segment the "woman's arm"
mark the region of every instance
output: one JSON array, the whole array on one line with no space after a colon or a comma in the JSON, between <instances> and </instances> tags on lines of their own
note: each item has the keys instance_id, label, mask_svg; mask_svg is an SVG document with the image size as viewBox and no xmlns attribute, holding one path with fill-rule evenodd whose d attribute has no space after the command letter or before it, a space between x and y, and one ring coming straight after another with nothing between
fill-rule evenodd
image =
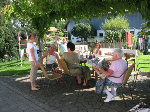
<instances>
[{"instance_id":1,"label":"woman's arm","mask_svg":"<svg viewBox=\"0 0 150 112\"><path fill-rule=\"evenodd\" d=\"M55 56L57 60L59 67L61 70L61 65L59 61L60 60L58 54L56 53L55 52Z\"/></svg>"},{"instance_id":2,"label":"woman's arm","mask_svg":"<svg viewBox=\"0 0 150 112\"><path fill-rule=\"evenodd\" d=\"M102 55L102 50L99 50L99 55Z\"/></svg>"},{"instance_id":3,"label":"woman's arm","mask_svg":"<svg viewBox=\"0 0 150 112\"><path fill-rule=\"evenodd\" d=\"M60 42L59 44L57 40L57 36L56 34L55 39L56 44L60 45Z\"/></svg>"},{"instance_id":4,"label":"woman's arm","mask_svg":"<svg viewBox=\"0 0 150 112\"><path fill-rule=\"evenodd\" d=\"M41 64L43 64L43 60L47 55L48 57L48 50L41 58Z\"/></svg>"},{"instance_id":5,"label":"woman's arm","mask_svg":"<svg viewBox=\"0 0 150 112\"><path fill-rule=\"evenodd\" d=\"M31 56L34 63L37 68L38 66L37 61L36 61L34 53L34 49L33 46L30 50Z\"/></svg>"},{"instance_id":6,"label":"woman's arm","mask_svg":"<svg viewBox=\"0 0 150 112\"><path fill-rule=\"evenodd\" d=\"M110 76L114 71L110 69L107 71L106 71L102 69L97 66L95 66L95 69L97 69L107 76Z\"/></svg>"},{"instance_id":7,"label":"woman's arm","mask_svg":"<svg viewBox=\"0 0 150 112\"><path fill-rule=\"evenodd\" d=\"M80 57L78 53L78 58L80 64Z\"/></svg>"}]
</instances>

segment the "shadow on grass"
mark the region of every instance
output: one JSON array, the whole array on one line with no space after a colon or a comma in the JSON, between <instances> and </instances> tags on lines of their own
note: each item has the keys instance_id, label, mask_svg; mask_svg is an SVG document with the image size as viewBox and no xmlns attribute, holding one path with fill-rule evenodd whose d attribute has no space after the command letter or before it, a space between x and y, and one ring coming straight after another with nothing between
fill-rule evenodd
<instances>
[{"instance_id":1,"label":"shadow on grass","mask_svg":"<svg viewBox=\"0 0 150 112\"><path fill-rule=\"evenodd\" d=\"M1 65L0 66L4 68L7 67L15 67L21 65L21 61L12 61L14 62L9 62L1 63ZM24 65L28 65L30 64L26 62L28 61L23 61L22 64Z\"/></svg>"},{"instance_id":2,"label":"shadow on grass","mask_svg":"<svg viewBox=\"0 0 150 112\"><path fill-rule=\"evenodd\" d=\"M2 71L0 72L0 76L9 76L18 75L29 74L30 73L30 69L21 70L17 70L13 69L15 70L10 70Z\"/></svg>"}]
</instances>

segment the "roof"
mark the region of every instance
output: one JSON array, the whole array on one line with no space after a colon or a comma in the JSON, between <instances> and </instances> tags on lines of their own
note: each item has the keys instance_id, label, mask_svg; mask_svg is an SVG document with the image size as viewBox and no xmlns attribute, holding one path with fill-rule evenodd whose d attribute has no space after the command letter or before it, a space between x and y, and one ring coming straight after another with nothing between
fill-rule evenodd
<instances>
[{"instance_id":1,"label":"roof","mask_svg":"<svg viewBox=\"0 0 150 112\"><path fill-rule=\"evenodd\" d=\"M51 28L47 31L56 31L58 29L54 27L49 27Z\"/></svg>"}]
</instances>

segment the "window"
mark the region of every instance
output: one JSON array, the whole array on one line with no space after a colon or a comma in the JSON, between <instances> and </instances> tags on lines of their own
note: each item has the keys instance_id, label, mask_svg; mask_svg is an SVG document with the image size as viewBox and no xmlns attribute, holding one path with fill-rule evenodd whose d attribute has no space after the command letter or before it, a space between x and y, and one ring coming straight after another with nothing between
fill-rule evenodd
<instances>
[{"instance_id":1,"label":"window","mask_svg":"<svg viewBox=\"0 0 150 112\"><path fill-rule=\"evenodd\" d=\"M131 32L133 36L134 35L134 31L130 31L130 34Z\"/></svg>"},{"instance_id":2,"label":"window","mask_svg":"<svg viewBox=\"0 0 150 112\"><path fill-rule=\"evenodd\" d=\"M103 33L99 33L100 38L103 38Z\"/></svg>"}]
</instances>

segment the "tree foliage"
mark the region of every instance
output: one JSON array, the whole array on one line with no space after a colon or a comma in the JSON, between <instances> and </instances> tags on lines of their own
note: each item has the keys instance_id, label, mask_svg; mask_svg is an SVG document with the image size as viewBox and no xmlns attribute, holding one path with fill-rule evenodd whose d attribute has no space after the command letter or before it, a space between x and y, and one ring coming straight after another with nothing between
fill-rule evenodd
<instances>
[{"instance_id":1,"label":"tree foliage","mask_svg":"<svg viewBox=\"0 0 150 112\"><path fill-rule=\"evenodd\" d=\"M128 13L132 13L138 10L146 20L150 20L150 10L149 6L150 4L149 0L93 0L66 0L13 0L13 2L9 8L5 8L9 10L6 10L5 13L7 18L9 14L10 13L16 17L22 19L22 22L25 22L30 21L32 26L36 29L38 30L40 36L42 37L49 27L52 21L58 20L65 19L71 20L72 19L77 21L81 19L90 19L94 16L101 17L108 14L109 11L115 15L120 14L125 14L128 9Z\"/></svg>"},{"instance_id":2,"label":"tree foliage","mask_svg":"<svg viewBox=\"0 0 150 112\"><path fill-rule=\"evenodd\" d=\"M4 56L11 57L16 57L18 56L17 47L16 48L17 44L16 40L17 36L16 38L16 33L14 28L11 22L10 23L10 18L8 23L7 21L7 24L5 24L5 21L3 13L3 8L7 5L9 4L9 0L3 0L0 5L1 10L0 11L0 59L4 58Z\"/></svg>"},{"instance_id":3,"label":"tree foliage","mask_svg":"<svg viewBox=\"0 0 150 112\"><path fill-rule=\"evenodd\" d=\"M18 57L17 42L18 44L17 40L17 36L16 36L17 34L14 28L13 27L11 22L10 22L5 25L4 26L0 25L1 29L0 27L0 38L1 36L0 41L0 58L4 58L4 55L8 54L6 55L9 57Z\"/></svg>"},{"instance_id":4,"label":"tree foliage","mask_svg":"<svg viewBox=\"0 0 150 112\"><path fill-rule=\"evenodd\" d=\"M150 33L149 28L150 30L150 22L149 21L145 23L143 23L143 27L140 28L142 29L139 33L138 31L139 38L141 38L145 37L145 44L143 52L143 54L147 55L148 53L148 46L149 48L148 41Z\"/></svg>"},{"instance_id":5,"label":"tree foliage","mask_svg":"<svg viewBox=\"0 0 150 112\"><path fill-rule=\"evenodd\" d=\"M102 26L101 29L105 30L103 31L110 30L115 30L120 29L124 29L128 30L129 28L129 24L127 19L123 16L118 16L113 18L107 19L106 18L105 23L102 23L101 26Z\"/></svg>"},{"instance_id":6,"label":"tree foliage","mask_svg":"<svg viewBox=\"0 0 150 112\"><path fill-rule=\"evenodd\" d=\"M23 23L30 22L31 26L37 30L39 37L39 39L44 37L45 32L46 33L52 22L52 21L64 19L77 21L81 19L83 20L88 19L90 20L93 16L100 18L105 15L107 15L109 11L110 12L115 15L115 16L119 14L124 15L128 10L128 13L133 13L137 11L139 11L144 19L146 20L150 20L150 4L149 0L13 0L13 3L4 9L5 17L5 19L9 18L9 16L13 16L20 19Z\"/></svg>"},{"instance_id":7,"label":"tree foliage","mask_svg":"<svg viewBox=\"0 0 150 112\"><path fill-rule=\"evenodd\" d=\"M96 30L91 24L87 23L81 23L74 25L74 26L71 31L71 35L72 34L76 37L82 38L81 39L82 41L83 37L85 41L86 41L88 37L95 36L96 34Z\"/></svg>"},{"instance_id":8,"label":"tree foliage","mask_svg":"<svg viewBox=\"0 0 150 112\"><path fill-rule=\"evenodd\" d=\"M34 31L30 27L20 23L19 21L14 19L15 18L9 17L11 18L7 19L7 23L3 14L5 8L9 6L10 4L9 0L5 0L1 2L3 4L0 4L1 9L0 14L0 59L5 59L6 57L6 61L8 59L16 58L15 59L19 57L18 46L18 31L20 31L19 35L21 39L25 39L26 37L25 30L29 33L31 33L31 29L33 33Z\"/></svg>"},{"instance_id":9,"label":"tree foliage","mask_svg":"<svg viewBox=\"0 0 150 112\"><path fill-rule=\"evenodd\" d=\"M104 41L108 43L111 43L115 41L116 42L120 42L124 40L125 36L125 32L128 31L129 27L129 25L128 21L125 17L121 16L117 16L116 18L106 19L104 24L103 22L101 25L101 30L102 28L105 32L105 34Z\"/></svg>"},{"instance_id":10,"label":"tree foliage","mask_svg":"<svg viewBox=\"0 0 150 112\"><path fill-rule=\"evenodd\" d=\"M57 20L59 21L55 20L56 21L52 22L51 26L56 28L60 30L65 29L65 24L66 26L67 21L63 20Z\"/></svg>"}]
</instances>

